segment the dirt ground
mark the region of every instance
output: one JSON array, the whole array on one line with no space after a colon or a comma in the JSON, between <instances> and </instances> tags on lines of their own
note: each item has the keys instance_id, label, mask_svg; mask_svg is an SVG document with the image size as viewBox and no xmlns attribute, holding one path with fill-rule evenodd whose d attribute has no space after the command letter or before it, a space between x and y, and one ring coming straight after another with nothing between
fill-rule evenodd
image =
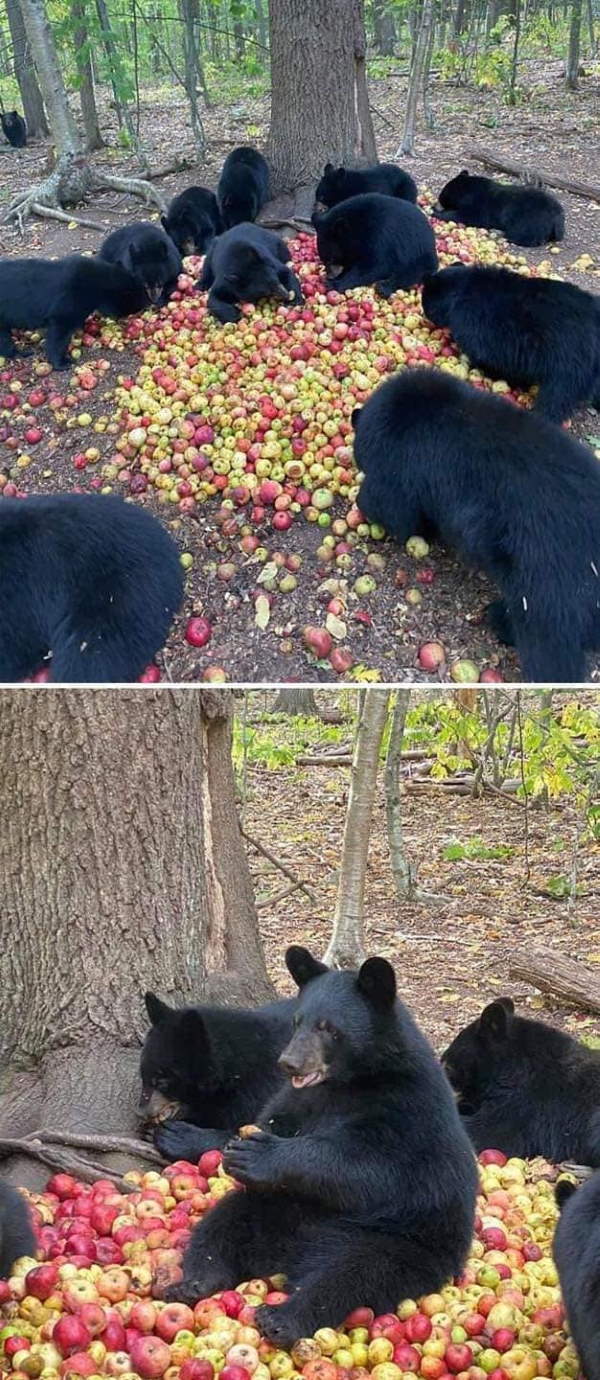
<instances>
[{"instance_id":1,"label":"dirt ground","mask_svg":"<svg viewBox=\"0 0 600 1380\"><path fill-rule=\"evenodd\" d=\"M303 647L303 625L324 623L324 580L333 573L316 556L323 530L301 518L286 532L273 532L268 521L254 530L269 554L302 561L295 590L273 598L269 625L262 629L255 620L258 569L254 559L240 555L240 523L226 536L217 524L218 498L188 514L161 505L155 490L149 489L141 500L166 520L181 549L193 557L183 609L159 662L164 679L184 682L221 675L229 680L338 680L329 660L316 661ZM495 667L506 681L520 678L515 657L498 646L481 622L483 607L493 593L479 574L468 572L438 548L427 559L432 583L420 584L420 566L391 544L366 539L354 547L346 591L343 642L352 660L347 679L447 681L452 663L467 656L480 668ZM584 182L596 183L600 110L600 65L581 78L580 92L565 93L560 61L543 59L522 64L522 103L510 110L497 92L462 88L434 77L431 89L435 131L420 129L411 169L421 188L435 192L461 165L481 170L466 154L471 143ZM44 394L43 403L7 409L0 395L0 473L26 493L102 486L102 466L113 459L117 422L115 392L119 377L138 375L142 352L116 332L85 345L77 365L89 364L98 376L92 390L86 392L77 373L46 377L39 369L39 355L0 372L2 393L20 384L23 398L34 385ZM177 91L162 91L158 101L142 101L140 132L152 166L164 166L180 150L191 166L161 181L166 198L195 181L214 187L224 156L236 143L265 139L269 115L268 95L213 106L205 118L210 154L205 166L195 165L186 108ZM522 251L530 264L558 270L587 290L597 291L600 272L600 202L560 193L567 214L567 234L557 253ZM52 255L97 248L101 235L86 228L30 221L23 239L6 226L1 231L3 253ZM380 159L392 157L399 141L407 78L394 73L369 83ZM2 202L43 174L49 147L37 144L22 152L0 147L0 197ZM145 214L129 197L110 194L100 198L86 211L109 229ZM116 172L134 171L131 157L117 151L113 113L104 103L101 122L106 137L116 146L96 156L99 163ZM446 650L446 665L433 674L420 670L415 660L421 642L441 640ZM184 633L189 616L207 616L212 626L211 642L200 651L187 644ZM573 419L574 431L600 451L600 417L590 408ZM360 599L352 592L355 579L372 570L375 557L375 591ZM91 445L98 454L80 473L74 468L74 457ZM32 419L42 432L42 440L30 445L23 436ZM217 568L231 561L235 571L225 582ZM412 605L403 594L416 586L422 602ZM58 388L65 405L50 407L47 402ZM338 499L330 513L342 517L348 504ZM599 656L589 666L592 680L600 679ZM127 493L118 479L113 486Z\"/></svg>"},{"instance_id":2,"label":"dirt ground","mask_svg":"<svg viewBox=\"0 0 600 1380\"><path fill-rule=\"evenodd\" d=\"M389 860L381 773L371 838L365 902L367 952L384 955L394 963L402 995L439 1051L445 1048L459 1028L473 1018L487 1001L510 993L523 1014L548 1021L582 1037L600 1037L600 1018L546 996L508 977L511 955L532 949L559 953L592 965L600 963L600 851L597 843L580 839L577 857L578 896L572 902L552 897L552 879L569 871L580 817L574 804L565 797L548 808L530 808L528 816L518 801L489 794L478 800L433 789L404 790L402 808L406 852L422 890L440 899L400 906L395 896ZM270 900L286 887L285 877L248 847L270 974L280 992L293 990L282 961L286 944L301 941L321 956L330 937L349 781L349 768L336 766L284 767L272 770L252 765L249 770L243 824L249 835L268 840L270 849L311 889L312 898L300 891L275 903ZM485 850L508 849L507 857L448 861L442 856L451 843L479 839ZM268 732L302 754L302 741L295 738L294 720L289 717ZM320 753L313 742L309 753Z\"/></svg>"}]
</instances>

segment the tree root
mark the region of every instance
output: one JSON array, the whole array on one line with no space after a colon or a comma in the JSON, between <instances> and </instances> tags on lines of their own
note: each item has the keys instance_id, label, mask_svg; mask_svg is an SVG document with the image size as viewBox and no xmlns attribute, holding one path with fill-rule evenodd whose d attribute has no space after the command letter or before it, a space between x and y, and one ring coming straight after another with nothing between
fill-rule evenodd
<instances>
[{"instance_id":1,"label":"tree root","mask_svg":"<svg viewBox=\"0 0 600 1380\"><path fill-rule=\"evenodd\" d=\"M163 214L166 210L166 202L161 191L146 179L135 177L123 177L96 169L86 158L70 153L59 156L56 167L48 177L29 190L19 193L12 201L1 219L0 223L15 223L23 235L25 220L32 215L67 221L72 219L64 210L65 206L78 205L98 193L108 190L129 193L142 199L146 206L154 206ZM96 222L75 217L79 223L101 231L105 228Z\"/></svg>"},{"instance_id":2,"label":"tree root","mask_svg":"<svg viewBox=\"0 0 600 1380\"><path fill-rule=\"evenodd\" d=\"M93 1135L80 1133L55 1132L44 1129L38 1133L38 1138L49 1144L54 1144L106 1153L114 1152L134 1155L155 1163L164 1164L164 1157L152 1146L146 1142L133 1137L112 1135Z\"/></svg>"},{"instance_id":3,"label":"tree root","mask_svg":"<svg viewBox=\"0 0 600 1380\"><path fill-rule=\"evenodd\" d=\"M103 1136L41 1130L20 1138L0 1137L0 1160L22 1154L39 1161L53 1170L69 1173L86 1183L92 1183L99 1178L107 1178L124 1193L132 1192L132 1186L121 1173L96 1160L74 1153L77 1149L105 1153L123 1153L159 1165L165 1164L164 1159L154 1147L132 1137L107 1135Z\"/></svg>"},{"instance_id":4,"label":"tree root","mask_svg":"<svg viewBox=\"0 0 600 1380\"><path fill-rule=\"evenodd\" d=\"M99 222L86 218L69 214L57 208L46 206L36 202L32 202L30 208L31 212L41 218L51 219L78 225L103 232L107 228Z\"/></svg>"}]
</instances>

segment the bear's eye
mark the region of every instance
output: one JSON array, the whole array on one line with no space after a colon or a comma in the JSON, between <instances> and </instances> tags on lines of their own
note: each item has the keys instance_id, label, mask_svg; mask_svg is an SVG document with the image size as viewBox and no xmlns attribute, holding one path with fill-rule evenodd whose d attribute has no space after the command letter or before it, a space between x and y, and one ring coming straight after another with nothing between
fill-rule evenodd
<instances>
[{"instance_id":1,"label":"bear's eye","mask_svg":"<svg viewBox=\"0 0 600 1380\"><path fill-rule=\"evenodd\" d=\"M316 1029L322 1032L329 1034L333 1038L337 1038L337 1032L330 1022L326 1020L322 1020L317 1023Z\"/></svg>"}]
</instances>

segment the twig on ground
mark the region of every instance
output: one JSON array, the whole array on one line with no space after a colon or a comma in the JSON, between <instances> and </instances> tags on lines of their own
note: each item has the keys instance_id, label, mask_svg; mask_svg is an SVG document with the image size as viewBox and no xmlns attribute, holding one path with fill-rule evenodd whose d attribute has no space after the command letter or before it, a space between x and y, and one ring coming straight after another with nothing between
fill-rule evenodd
<instances>
[{"instance_id":1,"label":"twig on ground","mask_svg":"<svg viewBox=\"0 0 600 1380\"><path fill-rule=\"evenodd\" d=\"M316 904L316 896L307 883L299 879L297 875L280 859L259 840L252 835L241 825L241 832L243 837L260 853L265 857L293 883L298 884L298 888L303 890L312 902Z\"/></svg>"}]
</instances>

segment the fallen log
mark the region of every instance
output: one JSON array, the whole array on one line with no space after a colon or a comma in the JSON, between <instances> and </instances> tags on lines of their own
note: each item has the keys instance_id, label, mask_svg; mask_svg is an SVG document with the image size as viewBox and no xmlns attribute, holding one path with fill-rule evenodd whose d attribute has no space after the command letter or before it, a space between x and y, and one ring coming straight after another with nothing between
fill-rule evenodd
<instances>
[{"instance_id":1,"label":"fallen log","mask_svg":"<svg viewBox=\"0 0 600 1380\"><path fill-rule=\"evenodd\" d=\"M495 170L509 174L532 184L537 183L567 191L577 196L600 202L600 188L566 178L551 172L528 168L524 165L502 157L472 144L466 148L465 157L482 163Z\"/></svg>"},{"instance_id":2,"label":"fallen log","mask_svg":"<svg viewBox=\"0 0 600 1380\"><path fill-rule=\"evenodd\" d=\"M581 964L553 950L545 953L533 951L516 953L509 962L509 975L511 979L526 982L542 991L559 997L563 1000L600 1014L600 979Z\"/></svg>"}]
</instances>

